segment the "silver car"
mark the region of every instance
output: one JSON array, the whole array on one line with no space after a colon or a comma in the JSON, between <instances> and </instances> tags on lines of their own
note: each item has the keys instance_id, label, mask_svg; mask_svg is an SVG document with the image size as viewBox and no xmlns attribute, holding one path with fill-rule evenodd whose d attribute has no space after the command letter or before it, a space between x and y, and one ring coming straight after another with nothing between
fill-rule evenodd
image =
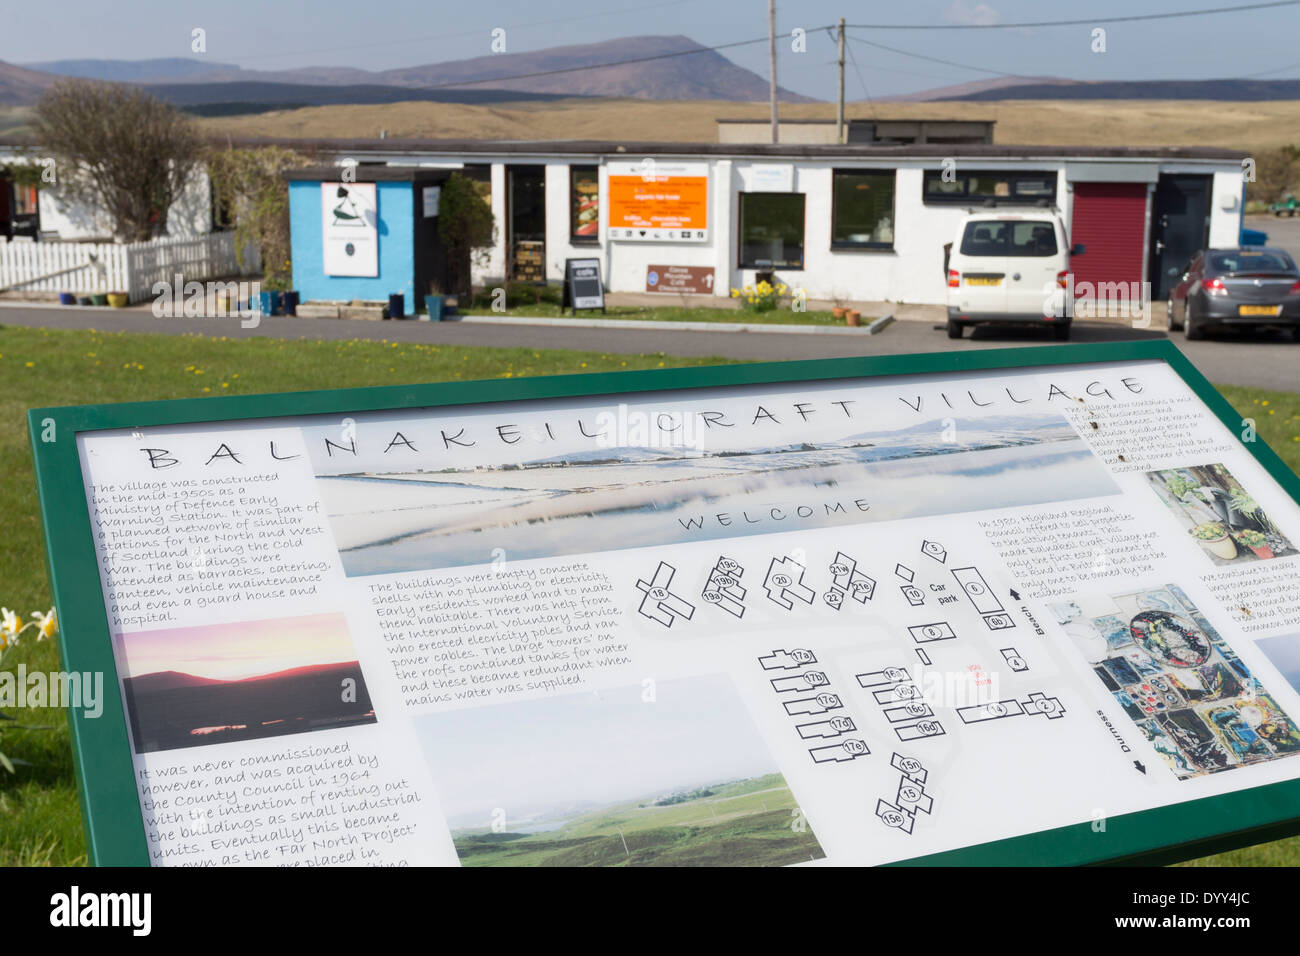
<instances>
[{"instance_id":1,"label":"silver car","mask_svg":"<svg viewBox=\"0 0 1300 956\"><path fill-rule=\"evenodd\" d=\"M1300 270L1290 255L1281 249L1261 247L1205 250L1188 263L1179 283L1170 291L1168 303L1168 324L1171 331L1182 327L1188 340L1203 339L1208 327L1251 326L1270 326L1287 329L1294 340L1300 332Z\"/></svg>"}]
</instances>

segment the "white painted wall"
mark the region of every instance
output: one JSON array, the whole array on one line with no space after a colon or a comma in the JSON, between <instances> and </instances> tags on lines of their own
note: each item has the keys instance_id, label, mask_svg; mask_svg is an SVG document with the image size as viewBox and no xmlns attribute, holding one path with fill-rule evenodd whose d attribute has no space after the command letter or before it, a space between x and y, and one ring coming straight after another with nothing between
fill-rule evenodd
<instances>
[{"instance_id":1,"label":"white painted wall","mask_svg":"<svg viewBox=\"0 0 1300 956\"><path fill-rule=\"evenodd\" d=\"M61 240L77 240L98 239L112 242L111 223L100 207L76 202L61 193L57 185L41 189L39 196L41 230L45 232L57 232ZM212 229L211 217L210 180L205 167L199 165L187 180L181 194L169 210L167 225L167 238L192 238L210 233Z\"/></svg>"},{"instance_id":2,"label":"white painted wall","mask_svg":"<svg viewBox=\"0 0 1300 956\"><path fill-rule=\"evenodd\" d=\"M572 243L571 235L570 161L566 160L545 163L546 246L546 276L549 281L564 281L566 258L601 258L603 254L600 244L584 243ZM602 180L601 189L602 198L608 187ZM591 163L574 162L574 166L595 165Z\"/></svg>"}]
</instances>

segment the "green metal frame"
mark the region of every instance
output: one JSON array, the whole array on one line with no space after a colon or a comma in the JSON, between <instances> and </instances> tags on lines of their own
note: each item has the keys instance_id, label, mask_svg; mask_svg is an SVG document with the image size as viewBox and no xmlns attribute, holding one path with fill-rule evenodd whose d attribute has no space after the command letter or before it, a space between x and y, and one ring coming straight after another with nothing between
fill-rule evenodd
<instances>
[{"instance_id":1,"label":"green metal frame","mask_svg":"<svg viewBox=\"0 0 1300 956\"><path fill-rule=\"evenodd\" d=\"M107 686L118 685L75 435L80 432L369 411L750 385L1130 361L1165 361L1234 434L1241 433L1242 418L1170 341L1163 339L1134 342L951 352L363 388L37 409L28 412L54 601L60 621L62 663L67 670L104 672ZM1102 833L1086 822L912 859L901 865L1066 865L1108 863L1166 863L1300 833L1300 779L1109 818ZM69 720L90 861L98 865L149 865L149 855L120 695L110 692L97 720L71 709ZM1300 503L1300 479L1261 440L1243 445L1293 499Z\"/></svg>"}]
</instances>

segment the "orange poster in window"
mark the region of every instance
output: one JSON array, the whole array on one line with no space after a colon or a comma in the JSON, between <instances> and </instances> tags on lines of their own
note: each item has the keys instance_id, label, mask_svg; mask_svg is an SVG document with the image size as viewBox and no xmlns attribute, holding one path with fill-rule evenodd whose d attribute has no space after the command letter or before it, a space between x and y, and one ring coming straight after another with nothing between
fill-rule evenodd
<instances>
[{"instance_id":1,"label":"orange poster in window","mask_svg":"<svg viewBox=\"0 0 1300 956\"><path fill-rule=\"evenodd\" d=\"M608 226L613 239L705 239L707 234L708 175L675 175L661 168L649 174L641 172L625 175L610 174Z\"/></svg>"}]
</instances>

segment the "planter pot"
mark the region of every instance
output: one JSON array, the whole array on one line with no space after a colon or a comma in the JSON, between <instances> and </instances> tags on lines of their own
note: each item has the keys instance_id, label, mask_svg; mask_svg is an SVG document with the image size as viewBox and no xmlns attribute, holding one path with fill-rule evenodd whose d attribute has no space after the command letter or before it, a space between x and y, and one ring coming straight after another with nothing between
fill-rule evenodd
<instances>
[{"instance_id":1,"label":"planter pot","mask_svg":"<svg viewBox=\"0 0 1300 956\"><path fill-rule=\"evenodd\" d=\"M283 293L276 291L263 291L259 293L261 312L262 316L272 316L278 314L282 314L283 298Z\"/></svg>"},{"instance_id":2,"label":"planter pot","mask_svg":"<svg viewBox=\"0 0 1300 956\"><path fill-rule=\"evenodd\" d=\"M1230 560L1236 557L1238 552L1235 542L1229 536L1225 535L1219 538L1211 540L1198 539L1199 543L1212 554L1225 560Z\"/></svg>"},{"instance_id":3,"label":"planter pot","mask_svg":"<svg viewBox=\"0 0 1300 956\"><path fill-rule=\"evenodd\" d=\"M283 314L287 316L296 316L299 302L299 293L296 291L285 291L283 294Z\"/></svg>"},{"instance_id":4,"label":"planter pot","mask_svg":"<svg viewBox=\"0 0 1300 956\"><path fill-rule=\"evenodd\" d=\"M1251 549L1255 554L1258 557L1262 559L1271 559L1275 557L1275 555L1270 545L1264 545L1259 547L1252 547Z\"/></svg>"},{"instance_id":5,"label":"planter pot","mask_svg":"<svg viewBox=\"0 0 1300 956\"><path fill-rule=\"evenodd\" d=\"M860 323L860 312L857 310L848 310L846 314L846 322L849 327L858 327Z\"/></svg>"},{"instance_id":6,"label":"planter pot","mask_svg":"<svg viewBox=\"0 0 1300 956\"><path fill-rule=\"evenodd\" d=\"M833 317L838 320L846 318L849 310L843 307L837 307L832 308Z\"/></svg>"},{"instance_id":7,"label":"planter pot","mask_svg":"<svg viewBox=\"0 0 1300 956\"><path fill-rule=\"evenodd\" d=\"M399 293L397 294L391 294L388 298L388 317L395 319L402 319L405 315L404 294Z\"/></svg>"},{"instance_id":8,"label":"planter pot","mask_svg":"<svg viewBox=\"0 0 1300 956\"><path fill-rule=\"evenodd\" d=\"M93 304L91 295L80 295L76 297L76 303L81 306L90 306Z\"/></svg>"},{"instance_id":9,"label":"planter pot","mask_svg":"<svg viewBox=\"0 0 1300 956\"><path fill-rule=\"evenodd\" d=\"M99 293L95 293L90 296L92 306L108 306L108 299L107 294Z\"/></svg>"},{"instance_id":10,"label":"planter pot","mask_svg":"<svg viewBox=\"0 0 1300 956\"><path fill-rule=\"evenodd\" d=\"M115 308L124 308L128 305L129 297L127 293L121 292L107 293L107 300L109 305Z\"/></svg>"},{"instance_id":11,"label":"planter pot","mask_svg":"<svg viewBox=\"0 0 1300 956\"><path fill-rule=\"evenodd\" d=\"M426 295L424 299L429 321L442 321L444 313L444 297L440 295Z\"/></svg>"},{"instance_id":12,"label":"planter pot","mask_svg":"<svg viewBox=\"0 0 1300 956\"><path fill-rule=\"evenodd\" d=\"M77 301L75 294L63 292L59 294L59 301L61 305L74 305Z\"/></svg>"}]
</instances>

